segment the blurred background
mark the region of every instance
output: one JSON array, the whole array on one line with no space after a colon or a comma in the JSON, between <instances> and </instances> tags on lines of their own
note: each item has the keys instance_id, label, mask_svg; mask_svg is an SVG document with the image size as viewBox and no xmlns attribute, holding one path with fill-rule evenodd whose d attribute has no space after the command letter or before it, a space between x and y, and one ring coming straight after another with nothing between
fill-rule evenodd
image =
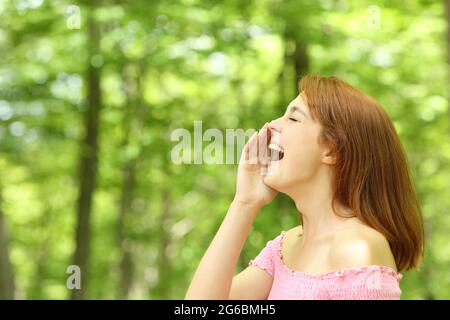
<instances>
[{"instance_id":1,"label":"blurred background","mask_svg":"<svg viewBox=\"0 0 450 320\"><path fill-rule=\"evenodd\" d=\"M216 127L223 132L228 128L258 129L266 122L280 116L297 93L296 78L307 73L337 76L372 95L384 106L394 123L408 155L426 226L426 255L421 269L406 272L401 283L402 299L450 299L450 176L449 111L450 64L449 0L373 1L328 0L310 1L253 0L166 0L98 1L0 0L0 299L182 299L197 265L219 226L234 195L236 164L174 164L169 155L175 143L169 136L176 127L193 131L194 121L202 121L203 130ZM240 258L237 272L246 267L270 239L299 223L298 212L289 198L280 194L258 217ZM70 265L81 267L81 290L69 290L72 273Z\"/></svg>"}]
</instances>

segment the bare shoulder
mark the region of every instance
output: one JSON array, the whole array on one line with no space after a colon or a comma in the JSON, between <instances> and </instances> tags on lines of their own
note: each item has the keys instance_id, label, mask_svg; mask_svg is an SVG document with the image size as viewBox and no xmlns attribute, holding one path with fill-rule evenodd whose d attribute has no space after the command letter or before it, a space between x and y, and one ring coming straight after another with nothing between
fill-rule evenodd
<instances>
[{"instance_id":1,"label":"bare shoulder","mask_svg":"<svg viewBox=\"0 0 450 320\"><path fill-rule=\"evenodd\" d=\"M303 229L302 225L300 225L286 231L286 233L283 240L283 247L286 248L290 248L291 246L295 241L299 237L303 234Z\"/></svg>"},{"instance_id":2,"label":"bare shoulder","mask_svg":"<svg viewBox=\"0 0 450 320\"><path fill-rule=\"evenodd\" d=\"M336 233L330 253L330 258L331 262L336 269L340 269L358 267L372 265L378 265L390 267L397 271L395 260L387 240L380 232L370 227L364 225L354 228Z\"/></svg>"},{"instance_id":3,"label":"bare shoulder","mask_svg":"<svg viewBox=\"0 0 450 320\"><path fill-rule=\"evenodd\" d=\"M286 239L297 238L303 234L303 229L302 225L299 225L295 227L288 230L286 233L285 237Z\"/></svg>"}]
</instances>

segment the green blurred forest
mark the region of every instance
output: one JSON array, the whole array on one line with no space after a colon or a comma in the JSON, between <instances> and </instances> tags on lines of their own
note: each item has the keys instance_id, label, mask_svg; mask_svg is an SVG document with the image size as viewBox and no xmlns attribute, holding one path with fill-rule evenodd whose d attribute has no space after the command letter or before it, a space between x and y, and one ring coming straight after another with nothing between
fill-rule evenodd
<instances>
[{"instance_id":1,"label":"green blurred forest","mask_svg":"<svg viewBox=\"0 0 450 320\"><path fill-rule=\"evenodd\" d=\"M280 116L297 92L296 79L307 73L337 76L369 93L382 103L394 122L408 155L426 225L426 253L422 268L405 273L401 283L402 299L450 299L450 143L450 111L449 107L450 61L449 0L374 1L338 0L303 1L261 0L169 0L97 1L0 0L0 299L182 299L197 265L219 226L234 195L237 164L174 164L169 155L175 143L169 137L175 128L193 129L194 121L202 121L203 129L260 128L265 122ZM280 194L258 217L240 258L237 273L279 232L299 225L298 214L292 200ZM80 265L82 290L68 290L69 265Z\"/></svg>"}]
</instances>

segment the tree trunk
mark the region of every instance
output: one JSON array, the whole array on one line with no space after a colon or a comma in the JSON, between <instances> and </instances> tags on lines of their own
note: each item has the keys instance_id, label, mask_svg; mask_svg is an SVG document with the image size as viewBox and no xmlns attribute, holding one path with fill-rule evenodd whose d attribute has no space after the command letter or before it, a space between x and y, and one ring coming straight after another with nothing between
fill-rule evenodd
<instances>
[{"instance_id":1,"label":"tree trunk","mask_svg":"<svg viewBox=\"0 0 450 320\"><path fill-rule=\"evenodd\" d=\"M80 164L79 179L80 177L77 213L76 248L74 258L74 264L80 268L81 274L81 288L72 290L72 299L84 299L87 291L88 264L89 258L90 232L90 218L92 206L92 199L95 188L96 182L98 150L98 142L99 122L101 106L100 69L91 63L91 58L99 54L99 48L100 34L99 27L91 15L88 22L89 34L89 54L88 77L88 99L87 108L84 113L85 136L81 146Z\"/></svg>"},{"instance_id":2,"label":"tree trunk","mask_svg":"<svg viewBox=\"0 0 450 320\"><path fill-rule=\"evenodd\" d=\"M168 295L170 291L171 287L170 274L171 265L170 258L167 251L170 243L170 235L168 230L166 230L168 224L171 218L171 196L169 190L166 189L161 192L162 210L159 222L159 237L160 241L159 256L157 265L158 275L158 284L153 290L158 294L160 299L169 299Z\"/></svg>"},{"instance_id":3,"label":"tree trunk","mask_svg":"<svg viewBox=\"0 0 450 320\"><path fill-rule=\"evenodd\" d=\"M14 292L15 290L12 265L10 261L9 253L9 249L8 232L4 214L2 210L2 191L0 186L0 300L10 300L14 299Z\"/></svg>"},{"instance_id":4,"label":"tree trunk","mask_svg":"<svg viewBox=\"0 0 450 320\"><path fill-rule=\"evenodd\" d=\"M135 187L135 177L136 173L135 169L136 157L135 156L125 160L122 170L122 181L118 223L117 228L117 236L120 252L121 250L120 273L118 299L127 299L133 283L134 265L133 260L131 243L127 236L126 224L127 218L132 209L133 192ZM123 87L127 98L124 113L123 121L124 135L121 147L122 151L126 149L130 142L130 133L135 113L135 107L138 102L138 78L134 66L130 64L125 66L122 73L123 80Z\"/></svg>"}]
</instances>

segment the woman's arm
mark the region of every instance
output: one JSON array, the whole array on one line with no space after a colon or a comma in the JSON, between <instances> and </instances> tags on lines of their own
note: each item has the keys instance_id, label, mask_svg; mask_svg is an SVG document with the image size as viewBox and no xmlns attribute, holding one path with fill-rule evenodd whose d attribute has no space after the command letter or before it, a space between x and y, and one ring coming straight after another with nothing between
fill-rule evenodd
<instances>
[{"instance_id":1,"label":"woman's arm","mask_svg":"<svg viewBox=\"0 0 450 320\"><path fill-rule=\"evenodd\" d=\"M236 194L219 229L203 257L196 271L184 299L230 299L230 291L233 291L233 296L242 296L238 291L243 288L242 284L251 281L257 288L267 287L268 280L267 275L263 271L252 268L248 268L233 280L233 275L242 249L255 218L262 207L273 200L277 192L264 184L261 170L266 163L262 161L267 154L268 134L268 128L267 123L260 132L252 136L244 147L239 163L236 186ZM255 289L246 287L246 291ZM244 296L249 296L247 291ZM262 279L262 285L258 279Z\"/></svg>"},{"instance_id":2,"label":"woman's arm","mask_svg":"<svg viewBox=\"0 0 450 320\"><path fill-rule=\"evenodd\" d=\"M257 206L241 203L237 201L233 201L230 206L226 215L219 229L203 257L194 275L187 293L185 299L229 299L230 292L234 273L238 260L239 256L254 220L259 210Z\"/></svg>"}]
</instances>

